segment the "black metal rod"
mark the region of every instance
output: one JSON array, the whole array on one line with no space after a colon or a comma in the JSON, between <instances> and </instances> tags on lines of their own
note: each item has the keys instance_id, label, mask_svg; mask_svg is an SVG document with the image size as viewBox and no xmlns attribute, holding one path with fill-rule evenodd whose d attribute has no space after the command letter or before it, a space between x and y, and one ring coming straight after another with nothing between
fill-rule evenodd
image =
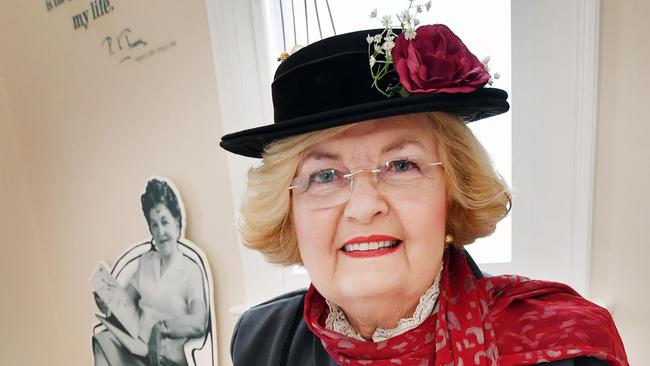
<instances>
[{"instance_id":1,"label":"black metal rod","mask_svg":"<svg viewBox=\"0 0 650 366\"><path fill-rule=\"evenodd\" d=\"M314 4L315 8L317 21L320 38L321 40L323 37L321 26L318 9L317 0L314 0Z\"/></svg>"},{"instance_id":2,"label":"black metal rod","mask_svg":"<svg viewBox=\"0 0 650 366\"><path fill-rule=\"evenodd\" d=\"M308 13L307 4L307 0L304 0L304 6L305 20L306 34L307 40L307 44L309 44L309 30Z\"/></svg>"},{"instance_id":3,"label":"black metal rod","mask_svg":"<svg viewBox=\"0 0 650 366\"><path fill-rule=\"evenodd\" d=\"M279 0L280 10L281 20L282 32L283 44L285 53L287 51L287 47L285 29L285 25L283 11L283 7L282 0Z\"/></svg>"},{"instance_id":4,"label":"black metal rod","mask_svg":"<svg viewBox=\"0 0 650 366\"><path fill-rule=\"evenodd\" d=\"M326 0L326 3L330 19L334 35L336 35L336 32L332 15L331 9L328 0Z\"/></svg>"},{"instance_id":5,"label":"black metal rod","mask_svg":"<svg viewBox=\"0 0 650 366\"><path fill-rule=\"evenodd\" d=\"M294 0L291 0L292 15L293 23L294 42L294 45L297 45L297 36L295 19L295 15Z\"/></svg>"}]
</instances>

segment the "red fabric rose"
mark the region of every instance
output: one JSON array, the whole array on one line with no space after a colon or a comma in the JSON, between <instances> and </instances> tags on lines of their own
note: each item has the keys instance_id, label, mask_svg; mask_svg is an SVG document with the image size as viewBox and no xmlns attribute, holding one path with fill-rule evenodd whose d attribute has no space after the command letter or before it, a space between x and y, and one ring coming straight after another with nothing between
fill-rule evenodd
<instances>
[{"instance_id":1,"label":"red fabric rose","mask_svg":"<svg viewBox=\"0 0 650 366\"><path fill-rule=\"evenodd\" d=\"M407 40L403 32L397 37L392 54L395 69L404 88L411 93L467 93L482 87L490 80L490 75L476 56L471 53L460 39L447 26L440 24L422 26L416 29L417 34L414 40Z\"/></svg>"}]
</instances>

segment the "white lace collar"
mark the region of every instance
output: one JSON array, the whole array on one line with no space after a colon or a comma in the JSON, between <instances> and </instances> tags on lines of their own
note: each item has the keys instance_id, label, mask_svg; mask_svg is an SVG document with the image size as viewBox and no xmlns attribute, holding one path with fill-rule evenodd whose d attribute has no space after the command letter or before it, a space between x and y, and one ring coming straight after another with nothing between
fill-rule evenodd
<instances>
[{"instance_id":1,"label":"white lace collar","mask_svg":"<svg viewBox=\"0 0 650 366\"><path fill-rule=\"evenodd\" d=\"M429 316L437 311L439 289L439 285L442 269L441 267L440 271L433 284L421 297L412 317L400 319L396 327L391 329L387 329L377 328L372 335L372 342L380 342L404 333L415 328L424 322ZM326 328L344 335L360 340L365 340L349 323L341 308L328 300L326 300L330 311L326 319L325 324Z\"/></svg>"}]
</instances>

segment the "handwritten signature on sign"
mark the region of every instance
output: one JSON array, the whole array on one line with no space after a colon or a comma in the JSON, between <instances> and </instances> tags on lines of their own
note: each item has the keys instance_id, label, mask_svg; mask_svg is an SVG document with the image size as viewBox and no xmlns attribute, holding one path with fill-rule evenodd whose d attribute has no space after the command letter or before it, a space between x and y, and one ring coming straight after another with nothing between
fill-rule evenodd
<instances>
[{"instance_id":1,"label":"handwritten signature on sign","mask_svg":"<svg viewBox=\"0 0 650 366\"><path fill-rule=\"evenodd\" d=\"M138 47L142 48L146 47L148 43L141 39L132 36L133 31L129 28L124 28L117 37L107 36L101 41L102 47L106 47L110 56L117 55L121 56L120 63L124 62L133 58L130 51Z\"/></svg>"}]
</instances>

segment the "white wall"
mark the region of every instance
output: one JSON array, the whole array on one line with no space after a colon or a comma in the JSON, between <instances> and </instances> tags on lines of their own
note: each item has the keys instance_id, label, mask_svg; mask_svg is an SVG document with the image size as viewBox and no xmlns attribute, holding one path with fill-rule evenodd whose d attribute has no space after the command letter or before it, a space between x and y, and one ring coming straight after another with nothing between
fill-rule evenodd
<instances>
[{"instance_id":1,"label":"white wall","mask_svg":"<svg viewBox=\"0 0 650 366\"><path fill-rule=\"evenodd\" d=\"M0 324L2 324L2 340L0 344L0 364L9 365L35 365L46 364L50 361L63 364L64 350L55 346L51 341L55 337L59 324L55 315L52 298L52 287L43 266L42 243L39 239L33 215L33 209L29 196L29 189L26 183L23 165L19 156L17 139L11 120L11 113L7 101L3 79L0 74L0 247L2 251L0 258L0 287L2 291L0 306Z\"/></svg>"},{"instance_id":2,"label":"white wall","mask_svg":"<svg viewBox=\"0 0 650 366\"><path fill-rule=\"evenodd\" d=\"M168 176L182 193L188 216L187 237L203 248L209 259L214 277L220 365L229 365L228 342L235 319L227 312L231 305L242 302L239 256L226 171L225 154L218 148L219 130L216 79L213 67L205 4L202 0L181 1L155 0L134 2L113 0L114 12L90 24L88 30L73 30L71 16L90 2L69 1L48 13L43 1L13 1L0 3L0 74L4 79L7 94L0 99L0 160L2 164L1 216L2 248L2 348L0 365L91 365L90 337L95 306L87 281L100 258L112 262L129 244L150 237L140 209L139 196L149 175ZM119 59L110 56L100 42L107 35L114 35L129 26L134 35L149 42L150 50L174 40L176 46L141 61L119 63Z\"/></svg>"},{"instance_id":3,"label":"white wall","mask_svg":"<svg viewBox=\"0 0 650 366\"><path fill-rule=\"evenodd\" d=\"M613 306L614 317L625 344L631 365L645 365L650 358L650 292L650 242L648 230L650 226L650 125L647 108L650 104L650 78L647 64L650 57L650 49L647 44L650 31L648 20L650 13L650 2L643 0L604 0L602 4L599 114L595 187L591 283L591 293L595 298L610 299Z\"/></svg>"},{"instance_id":4,"label":"white wall","mask_svg":"<svg viewBox=\"0 0 650 366\"><path fill-rule=\"evenodd\" d=\"M146 226L139 212L138 195L147 176L155 174L171 177L183 194L189 216L187 236L204 248L211 262L215 282L220 365L230 365L227 347L234 319L228 312L230 306L243 302L241 271L232 214L224 154L217 146L219 131L216 85L204 2L163 0L132 2L114 0L115 13L99 20L86 31L72 31L69 19L81 2L72 2L47 14L42 2L13 1L0 3L0 229L2 236L0 322L3 326L0 365L87 365L91 363L89 337L94 305L88 291L88 277L99 259L111 260L135 240L147 238ZM595 186L591 291L593 297L612 300L614 316L625 343L632 365L641 365L649 358L650 298L650 267L646 263L650 255L646 229L650 223L650 128L644 107L650 103L647 90L650 80L645 67L650 50L640 42L650 33L646 20L650 12L650 3L644 0L602 0L599 116ZM153 44L174 39L178 46L138 63L120 64L105 55L98 41L108 33L119 31L128 24Z\"/></svg>"}]
</instances>

